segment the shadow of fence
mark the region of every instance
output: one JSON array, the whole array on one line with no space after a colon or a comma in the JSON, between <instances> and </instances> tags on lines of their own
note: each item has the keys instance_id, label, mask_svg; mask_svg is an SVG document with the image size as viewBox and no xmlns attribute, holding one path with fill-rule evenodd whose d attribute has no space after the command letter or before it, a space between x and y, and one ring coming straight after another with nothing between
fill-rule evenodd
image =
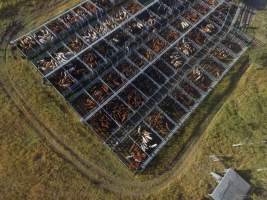
<instances>
[{"instance_id":1,"label":"shadow of fence","mask_svg":"<svg viewBox=\"0 0 267 200\"><path fill-rule=\"evenodd\" d=\"M266 8L267 6L267 0L243 0L243 3L252 8L256 10L262 10Z\"/></svg>"}]
</instances>

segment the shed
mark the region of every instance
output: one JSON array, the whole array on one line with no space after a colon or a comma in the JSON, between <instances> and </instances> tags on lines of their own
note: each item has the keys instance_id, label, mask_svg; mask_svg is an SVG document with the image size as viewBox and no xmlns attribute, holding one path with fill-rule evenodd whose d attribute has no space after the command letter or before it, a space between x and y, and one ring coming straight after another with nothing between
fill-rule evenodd
<instances>
[{"instance_id":1,"label":"shed","mask_svg":"<svg viewBox=\"0 0 267 200\"><path fill-rule=\"evenodd\" d=\"M230 168L231 169L227 169L225 174L221 179L219 182L219 183L210 196L212 199L217 200L241 200L246 199L246 197L251 187L239 174L232 169Z\"/></svg>"}]
</instances>

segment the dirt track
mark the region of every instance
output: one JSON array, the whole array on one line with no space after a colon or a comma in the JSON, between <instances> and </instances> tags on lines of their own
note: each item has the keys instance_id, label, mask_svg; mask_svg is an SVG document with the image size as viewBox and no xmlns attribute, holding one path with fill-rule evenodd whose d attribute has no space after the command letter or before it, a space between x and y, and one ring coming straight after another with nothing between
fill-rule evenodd
<instances>
[{"instance_id":1,"label":"dirt track","mask_svg":"<svg viewBox=\"0 0 267 200\"><path fill-rule=\"evenodd\" d=\"M81 155L70 148L61 140L58 134L49 127L42 123L31 109L31 108L23 98L20 92L16 87L15 83L10 78L8 72L4 70L4 66L0 71L1 75L0 86L6 93L14 104L23 114L27 122L36 132L51 148L55 152L64 159L70 163L76 168L93 183L97 184L97 186L109 191L125 196L139 196L151 194L165 187L183 173L183 166L185 166L187 161L186 159L189 155L194 153L194 151L197 147L202 134L209 123L223 104L227 98L235 88L240 78L245 71L246 67L244 67L233 77L231 87L226 90L221 96L218 104L210 109L211 114L206 118L201 121L195 129L195 133L194 134L182 152L178 153L174 160L173 159L172 164L162 175L146 181L130 180L126 180L119 177L110 176L101 168L92 162L84 160ZM11 33L6 35L1 46L2 46L6 53L3 61L8 62L10 52L7 43L13 35L14 29L5 31ZM243 66L247 66L245 62Z\"/></svg>"}]
</instances>

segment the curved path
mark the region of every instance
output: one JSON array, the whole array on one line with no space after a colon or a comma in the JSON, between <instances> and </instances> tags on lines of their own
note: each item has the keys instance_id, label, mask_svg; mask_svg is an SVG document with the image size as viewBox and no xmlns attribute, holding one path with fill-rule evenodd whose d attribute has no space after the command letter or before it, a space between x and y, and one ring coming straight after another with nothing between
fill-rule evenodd
<instances>
[{"instance_id":1,"label":"curved path","mask_svg":"<svg viewBox=\"0 0 267 200\"><path fill-rule=\"evenodd\" d=\"M201 126L195 128L195 132L181 152L179 152L168 168L160 175L151 179L143 181L135 180L128 180L110 175L100 167L95 165L94 163L83 159L81 155L70 148L61 140L58 134L49 127L46 126L35 114L25 100L20 91L16 88L16 84L10 79L10 76L4 67L0 71L1 74L0 85L19 110L24 114L25 118L38 135L40 135L43 139L51 148L54 151L60 155L64 159L70 163L76 168L93 183L98 185L97 186L121 196L140 196L152 194L159 191L175 180L183 173L183 166L186 166L187 158L189 154L193 154L195 150L200 142L199 139L211 120L223 104L226 99L234 89L239 79L245 71L246 67L243 67L234 78L230 88L226 89L217 105L210 109L211 114L201 122L200 121ZM4 47L5 53L4 62L8 61L9 56L11 56L7 42L3 42L0 46ZM16 29L6 31L7 33L12 32L5 37L3 41L9 41Z\"/></svg>"}]
</instances>

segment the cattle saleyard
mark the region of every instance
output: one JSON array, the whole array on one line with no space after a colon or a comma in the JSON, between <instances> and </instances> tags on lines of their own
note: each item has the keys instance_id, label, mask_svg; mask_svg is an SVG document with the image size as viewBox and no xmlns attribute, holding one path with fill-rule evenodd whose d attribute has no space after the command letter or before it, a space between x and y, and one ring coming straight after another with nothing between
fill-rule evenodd
<instances>
[{"instance_id":1,"label":"cattle saleyard","mask_svg":"<svg viewBox=\"0 0 267 200\"><path fill-rule=\"evenodd\" d=\"M12 42L34 65L46 81L52 84L57 90L81 116L81 121L90 127L112 151L116 153L122 162L131 169L141 171L146 167L159 151L184 123L203 100L245 51L252 40L233 26L238 8L231 0L128 0L119 2L106 0L88 0L50 20L40 27Z\"/></svg>"}]
</instances>

